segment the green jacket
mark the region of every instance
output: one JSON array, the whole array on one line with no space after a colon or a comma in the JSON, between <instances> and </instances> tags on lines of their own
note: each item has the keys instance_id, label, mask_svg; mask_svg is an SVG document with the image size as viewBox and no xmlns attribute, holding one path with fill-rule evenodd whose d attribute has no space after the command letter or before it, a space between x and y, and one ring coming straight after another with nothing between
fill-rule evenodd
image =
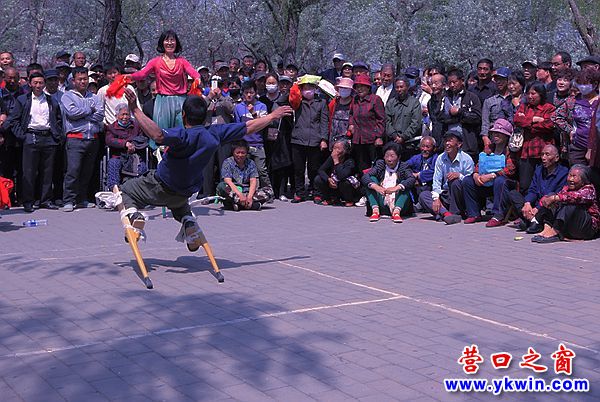
<instances>
[{"instance_id":1,"label":"green jacket","mask_svg":"<svg viewBox=\"0 0 600 402\"><path fill-rule=\"evenodd\" d=\"M414 96L409 96L401 102L397 97L390 98L385 106L386 118L386 133L388 141L392 141L398 136L402 137L405 142L421 134L422 120L422 113L421 106L418 100Z\"/></svg>"}]
</instances>

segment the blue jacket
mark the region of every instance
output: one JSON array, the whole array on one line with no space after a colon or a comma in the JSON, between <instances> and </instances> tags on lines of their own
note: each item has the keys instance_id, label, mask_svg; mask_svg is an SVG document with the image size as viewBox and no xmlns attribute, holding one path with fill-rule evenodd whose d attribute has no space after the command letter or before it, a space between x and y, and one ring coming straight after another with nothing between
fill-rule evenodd
<instances>
[{"instance_id":1,"label":"blue jacket","mask_svg":"<svg viewBox=\"0 0 600 402\"><path fill-rule=\"evenodd\" d=\"M244 123L255 118L248 111L246 102L241 102L235 106L234 111L234 119L236 123ZM262 132L259 132L247 135L243 138L253 147L263 147L264 143L263 139ZM254 104L254 112L256 115L256 117L262 117L268 114L267 108L265 104L257 100Z\"/></svg>"},{"instance_id":2,"label":"blue jacket","mask_svg":"<svg viewBox=\"0 0 600 402\"><path fill-rule=\"evenodd\" d=\"M419 182L422 184L430 184L433 182L433 178L435 165L438 155L434 154L425 160L421 154L417 154L410 158L407 162L408 165L414 173L419 173Z\"/></svg>"},{"instance_id":3,"label":"blue jacket","mask_svg":"<svg viewBox=\"0 0 600 402\"><path fill-rule=\"evenodd\" d=\"M63 114L63 119L64 131L66 134L73 133L82 133L84 139L90 139L103 130L104 110L103 103L98 96L93 94L89 91L83 96L78 92L74 90L67 90L61 98L61 110Z\"/></svg>"},{"instance_id":4,"label":"blue jacket","mask_svg":"<svg viewBox=\"0 0 600 402\"><path fill-rule=\"evenodd\" d=\"M159 178L169 189L181 195L190 196L202 188L203 178L203 170L221 143L242 139L247 132L245 123L233 123L231 124L216 124L208 127L196 126L189 128L180 127L163 129L164 139L162 144L169 147L157 169L155 176Z\"/></svg>"},{"instance_id":5,"label":"blue jacket","mask_svg":"<svg viewBox=\"0 0 600 402\"><path fill-rule=\"evenodd\" d=\"M558 193L565 185L569 169L564 166L559 164L552 173L546 174L546 170L542 165L538 165L535 170L532 181L525 197L525 201L530 203L535 208L538 204L540 199L545 195Z\"/></svg>"}]
</instances>

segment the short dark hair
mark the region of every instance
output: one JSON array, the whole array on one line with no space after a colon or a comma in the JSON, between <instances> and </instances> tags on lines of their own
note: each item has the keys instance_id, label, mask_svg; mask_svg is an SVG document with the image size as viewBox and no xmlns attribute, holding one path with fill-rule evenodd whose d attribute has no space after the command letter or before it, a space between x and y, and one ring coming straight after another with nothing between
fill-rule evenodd
<instances>
[{"instance_id":1,"label":"short dark hair","mask_svg":"<svg viewBox=\"0 0 600 402\"><path fill-rule=\"evenodd\" d=\"M243 59L250 58L254 59L254 56L249 54L247 54L243 56Z\"/></svg>"},{"instance_id":2,"label":"short dark hair","mask_svg":"<svg viewBox=\"0 0 600 402\"><path fill-rule=\"evenodd\" d=\"M598 86L600 79L600 71L592 69L583 69L585 70L578 71L575 77L576 84L591 84L595 87Z\"/></svg>"},{"instance_id":3,"label":"short dark hair","mask_svg":"<svg viewBox=\"0 0 600 402\"><path fill-rule=\"evenodd\" d=\"M45 82L45 78L44 74L36 71L32 72L34 73L29 74L28 79L30 83L32 79L37 78L43 78Z\"/></svg>"},{"instance_id":4,"label":"short dark hair","mask_svg":"<svg viewBox=\"0 0 600 402\"><path fill-rule=\"evenodd\" d=\"M544 104L547 103L547 91L545 86L542 82L536 81L532 83L531 83L527 91L532 90L533 90L540 95L541 101L540 99L540 104Z\"/></svg>"},{"instance_id":5,"label":"short dark hair","mask_svg":"<svg viewBox=\"0 0 600 402\"><path fill-rule=\"evenodd\" d=\"M409 87L410 87L409 78L407 76L403 75L402 76L398 76L394 78L394 85L397 81L401 81L403 82Z\"/></svg>"},{"instance_id":6,"label":"short dark hair","mask_svg":"<svg viewBox=\"0 0 600 402\"><path fill-rule=\"evenodd\" d=\"M102 68L104 73L108 73L110 70L114 70L115 68L120 74L122 71L122 69L120 65L114 62L110 61L106 63L105 63Z\"/></svg>"},{"instance_id":7,"label":"short dark hair","mask_svg":"<svg viewBox=\"0 0 600 402\"><path fill-rule=\"evenodd\" d=\"M489 65L491 70L495 69L494 68L493 62L491 59L487 58L480 58L482 59L478 60L477 65L484 63Z\"/></svg>"},{"instance_id":8,"label":"short dark hair","mask_svg":"<svg viewBox=\"0 0 600 402\"><path fill-rule=\"evenodd\" d=\"M265 82L268 78L272 77L276 79L278 82L279 80L279 78L277 74L272 72L268 72L270 73L267 73L265 77Z\"/></svg>"},{"instance_id":9,"label":"short dark hair","mask_svg":"<svg viewBox=\"0 0 600 402\"><path fill-rule=\"evenodd\" d=\"M205 101L202 97L198 96L188 96L184 102L182 108L183 113L185 113L185 117L187 124L192 126L203 125L206 117L207 111L207 105Z\"/></svg>"},{"instance_id":10,"label":"short dark hair","mask_svg":"<svg viewBox=\"0 0 600 402\"><path fill-rule=\"evenodd\" d=\"M383 149L383 154L385 155L386 152L390 150L391 150L399 157L400 157L402 149L401 145L395 142L390 142L386 144Z\"/></svg>"},{"instance_id":11,"label":"short dark hair","mask_svg":"<svg viewBox=\"0 0 600 402\"><path fill-rule=\"evenodd\" d=\"M243 92L250 89L254 90L255 93L257 90L256 84L254 80L247 80L249 81L244 81L241 86L241 91Z\"/></svg>"},{"instance_id":12,"label":"short dark hair","mask_svg":"<svg viewBox=\"0 0 600 402\"><path fill-rule=\"evenodd\" d=\"M552 69L552 63L548 61L544 61L544 62L539 63L537 67L538 69L542 69L547 71L551 71Z\"/></svg>"},{"instance_id":13,"label":"short dark hair","mask_svg":"<svg viewBox=\"0 0 600 402\"><path fill-rule=\"evenodd\" d=\"M568 69L562 69L556 72L556 79L561 78L562 78L566 79L570 81L574 79L576 72L575 70L571 68L566 68Z\"/></svg>"},{"instance_id":14,"label":"short dark hair","mask_svg":"<svg viewBox=\"0 0 600 402\"><path fill-rule=\"evenodd\" d=\"M26 70L28 76L30 75L31 71L36 71L34 70L40 71L43 73L44 70L42 65L38 63L29 63L31 64L27 65Z\"/></svg>"},{"instance_id":15,"label":"short dark hair","mask_svg":"<svg viewBox=\"0 0 600 402\"><path fill-rule=\"evenodd\" d=\"M229 59L229 63L234 60L238 62L238 64L240 63L240 59L236 57L233 57Z\"/></svg>"},{"instance_id":16,"label":"short dark hair","mask_svg":"<svg viewBox=\"0 0 600 402\"><path fill-rule=\"evenodd\" d=\"M448 72L447 76L449 79L452 75L453 76L461 80L464 80L464 74L462 70L455 67L452 67Z\"/></svg>"},{"instance_id":17,"label":"short dark hair","mask_svg":"<svg viewBox=\"0 0 600 402\"><path fill-rule=\"evenodd\" d=\"M268 63L264 60L262 59L260 59L255 62L255 66L257 66L259 64L263 64L267 67L268 67Z\"/></svg>"},{"instance_id":18,"label":"short dark hair","mask_svg":"<svg viewBox=\"0 0 600 402\"><path fill-rule=\"evenodd\" d=\"M567 52L563 51L558 51L555 56L557 55L561 57L561 61L564 63L568 63L570 66L572 63L572 59L571 55Z\"/></svg>"},{"instance_id":19,"label":"short dark hair","mask_svg":"<svg viewBox=\"0 0 600 402\"><path fill-rule=\"evenodd\" d=\"M71 72L72 73L72 77L74 77L78 74L86 74L87 77L88 73L88 69L86 67L80 66L82 67L74 67Z\"/></svg>"},{"instance_id":20,"label":"short dark hair","mask_svg":"<svg viewBox=\"0 0 600 402\"><path fill-rule=\"evenodd\" d=\"M237 140L230 143L231 150L232 154L236 148L245 148L248 153L250 148L249 144L246 140L242 139L241 140Z\"/></svg>"},{"instance_id":21,"label":"short dark hair","mask_svg":"<svg viewBox=\"0 0 600 402\"><path fill-rule=\"evenodd\" d=\"M182 46L180 41L175 31L171 30L167 30L162 32L159 38L156 50L157 50L158 53L165 53L164 42L167 38L171 37L175 39L176 43L175 53L179 53L182 52Z\"/></svg>"},{"instance_id":22,"label":"short dark hair","mask_svg":"<svg viewBox=\"0 0 600 402\"><path fill-rule=\"evenodd\" d=\"M516 70L511 73L508 78L510 80L519 82L521 86L525 89L527 82L524 76L522 71L518 70Z\"/></svg>"}]
</instances>

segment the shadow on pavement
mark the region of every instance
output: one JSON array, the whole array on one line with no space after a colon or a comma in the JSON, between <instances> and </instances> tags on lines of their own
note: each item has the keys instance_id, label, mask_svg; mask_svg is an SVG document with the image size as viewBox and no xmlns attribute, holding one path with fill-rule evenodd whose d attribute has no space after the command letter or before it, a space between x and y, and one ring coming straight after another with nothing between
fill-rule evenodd
<instances>
[{"instance_id":1,"label":"shadow on pavement","mask_svg":"<svg viewBox=\"0 0 600 402\"><path fill-rule=\"evenodd\" d=\"M300 383L310 387L334 388L335 373L324 364L327 345L342 342L348 337L345 333L319 330L307 330L293 318L282 319L270 316L289 308L236 293L215 293L174 296L140 290L114 294L98 303L92 296L74 306L60 297L49 300L42 306L32 306L6 315L12 326L2 328L2 352L0 358L0 383L3 379L12 390L25 400L63 400L89 401L105 397L111 400L134 400L145 397L155 400L181 400L210 401L225 398L256 400L259 391L274 389ZM60 348L52 352L30 353L54 347ZM15 351L25 353L15 357Z\"/></svg>"}]
</instances>

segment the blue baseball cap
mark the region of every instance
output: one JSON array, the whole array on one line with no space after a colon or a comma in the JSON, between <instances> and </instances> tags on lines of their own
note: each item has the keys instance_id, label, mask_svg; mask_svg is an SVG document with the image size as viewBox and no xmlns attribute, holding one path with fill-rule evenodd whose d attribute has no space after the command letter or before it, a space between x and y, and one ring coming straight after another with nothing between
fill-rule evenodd
<instances>
[{"instance_id":1,"label":"blue baseball cap","mask_svg":"<svg viewBox=\"0 0 600 402\"><path fill-rule=\"evenodd\" d=\"M505 67L498 67L495 72L494 75L495 76L499 76L505 78L509 78L507 77L511 74L511 70L509 68Z\"/></svg>"}]
</instances>

